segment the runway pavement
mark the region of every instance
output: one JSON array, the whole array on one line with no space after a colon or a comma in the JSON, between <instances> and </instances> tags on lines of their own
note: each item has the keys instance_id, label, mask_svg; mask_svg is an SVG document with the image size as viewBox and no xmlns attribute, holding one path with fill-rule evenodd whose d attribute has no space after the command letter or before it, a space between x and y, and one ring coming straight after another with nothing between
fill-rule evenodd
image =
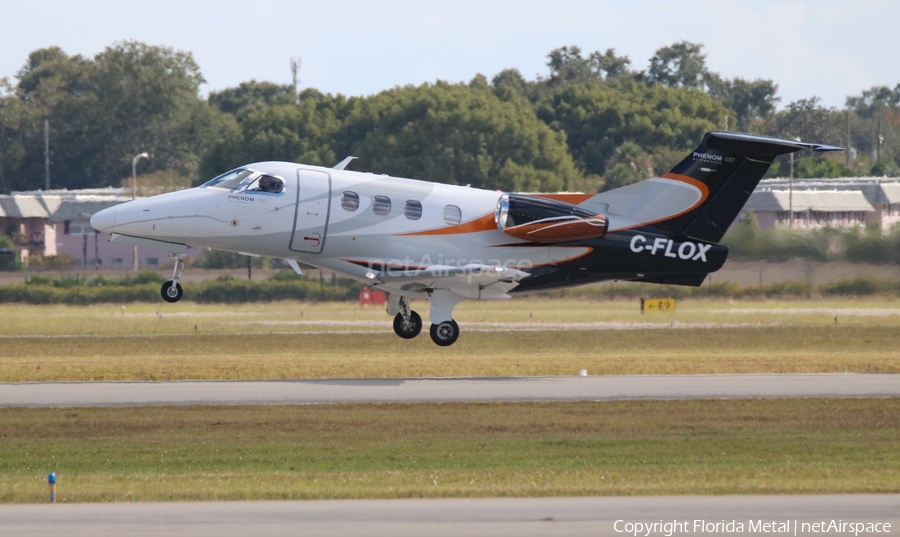
<instances>
[{"instance_id":1,"label":"runway pavement","mask_svg":"<svg viewBox=\"0 0 900 537\"><path fill-rule=\"evenodd\" d=\"M812 531L811 523L870 523L882 533L860 531L858 535L886 536L900 532L900 495L853 495L561 498L406 500L362 500L263 502L133 503L106 504L0 505L0 534L7 536L40 535L63 535L78 537L114 535L253 536L297 535L310 536L349 536L353 535L401 537L481 535L503 537L555 536L700 535L704 536L770 533L796 535L838 534L854 536L854 531ZM650 532L626 524L683 523L681 527L650 526ZM730 531L726 524L730 523L743 525L740 531ZM762 523L775 523L764 532Z\"/></svg>"},{"instance_id":2,"label":"runway pavement","mask_svg":"<svg viewBox=\"0 0 900 537\"><path fill-rule=\"evenodd\" d=\"M0 383L0 406L43 407L169 405L249 405L364 403L506 401L599 401L641 399L673 400L677 399L855 397L900 397L900 374L746 374L742 375L645 375L557 377L402 379L356 379L267 381L95 382L27 383Z\"/></svg>"},{"instance_id":3,"label":"runway pavement","mask_svg":"<svg viewBox=\"0 0 900 537\"><path fill-rule=\"evenodd\" d=\"M569 535L734 535L738 533L776 533L787 524L787 534L849 533L853 531L813 531L803 523L859 522L881 524L879 536L900 532L900 495L800 495L796 496L712 496L708 497L465 499L427 500L362 500L274 502L121 503L113 504L0 505L0 535L68 535L76 537L102 535L175 535L258 536L281 535L328 536L360 535L393 537L481 535L519 537ZM900 374L752 374L748 375L667 375L505 378L303 380L287 381L0 383L0 406L51 407L152 405L301 404L480 401L538 401L656 399L827 397L900 397ZM752 524L773 523L769 531L753 530ZM739 532L724 525L731 522L743 524ZM662 523L684 523L673 531ZM627 525L661 523L655 527Z\"/></svg>"}]
</instances>

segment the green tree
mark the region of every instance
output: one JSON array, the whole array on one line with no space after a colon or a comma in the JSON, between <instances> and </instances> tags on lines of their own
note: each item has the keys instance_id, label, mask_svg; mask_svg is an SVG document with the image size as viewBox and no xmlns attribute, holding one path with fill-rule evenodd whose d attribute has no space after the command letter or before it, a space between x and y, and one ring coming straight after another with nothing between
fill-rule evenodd
<instances>
[{"instance_id":1,"label":"green tree","mask_svg":"<svg viewBox=\"0 0 900 537\"><path fill-rule=\"evenodd\" d=\"M586 58L582 57L580 48L576 46L569 47L565 46L552 50L548 55L548 61L547 65L550 69L549 86L554 87L570 83L586 82L599 79L599 75L591 61L590 56Z\"/></svg>"},{"instance_id":2,"label":"green tree","mask_svg":"<svg viewBox=\"0 0 900 537\"><path fill-rule=\"evenodd\" d=\"M876 86L864 91L858 96L847 97L848 111L856 116L857 122L850 117L846 118L851 137L848 143L872 158L873 166L879 166L884 169L888 162L892 162L895 166L900 165L900 136L897 135L900 128L900 83L892 89L886 86Z\"/></svg>"},{"instance_id":3,"label":"green tree","mask_svg":"<svg viewBox=\"0 0 900 537\"><path fill-rule=\"evenodd\" d=\"M195 173L199 158L211 140L221 135L227 125L198 95L199 85L204 81L191 54L133 41L124 41L107 48L90 60L77 56L70 57L57 47L34 51L17 75L19 83L15 91L17 98L25 105L27 121L20 130L25 152L18 174L27 181L13 186L20 188L36 187L43 183L43 119L49 119L51 128L52 186L72 188L113 185L129 174L132 155L147 151L153 156L149 169L173 169L185 174Z\"/></svg>"},{"instance_id":4,"label":"green tree","mask_svg":"<svg viewBox=\"0 0 900 537\"><path fill-rule=\"evenodd\" d=\"M647 80L652 84L660 84L677 88L703 88L710 78L710 74L706 67L705 60L706 56L701 52L704 45L682 41L672 45L658 49L651 59L647 74Z\"/></svg>"},{"instance_id":5,"label":"green tree","mask_svg":"<svg viewBox=\"0 0 900 537\"><path fill-rule=\"evenodd\" d=\"M755 130L752 125L757 124L761 126L774 114L776 105L780 99L776 95L778 86L772 80L762 79L750 81L739 78L728 80L722 79L716 75L710 75L708 82L710 94L715 98L720 99L726 107L733 111L736 120L732 128L744 132Z\"/></svg>"},{"instance_id":6,"label":"green tree","mask_svg":"<svg viewBox=\"0 0 900 537\"><path fill-rule=\"evenodd\" d=\"M785 137L796 138L806 141L812 141L822 143L829 138L830 121L833 110L821 106L819 97L815 96L808 99L802 99L789 103L785 111L781 113L777 119L777 126L778 134Z\"/></svg>"},{"instance_id":7,"label":"green tree","mask_svg":"<svg viewBox=\"0 0 900 537\"><path fill-rule=\"evenodd\" d=\"M1 78L0 83L0 192L8 192L16 181L18 175L15 171L22 168L25 155L25 149L21 135L23 125L27 123L25 104L13 94L13 89L7 78Z\"/></svg>"},{"instance_id":8,"label":"green tree","mask_svg":"<svg viewBox=\"0 0 900 537\"><path fill-rule=\"evenodd\" d=\"M794 167L794 175L798 178L835 178L848 176L852 175L851 171L846 168L835 160L826 156L818 156L816 157L807 157L796 159Z\"/></svg>"},{"instance_id":9,"label":"green tree","mask_svg":"<svg viewBox=\"0 0 900 537\"><path fill-rule=\"evenodd\" d=\"M631 74L630 66L631 62L627 56L617 56L614 48L609 48L602 55L598 50L590 54L590 60L595 70L603 75L605 79L615 78Z\"/></svg>"},{"instance_id":10,"label":"green tree","mask_svg":"<svg viewBox=\"0 0 900 537\"><path fill-rule=\"evenodd\" d=\"M672 165L672 155L676 153L682 155L695 147L706 131L714 129L726 110L721 103L700 90L674 88L661 85L650 86L633 81L610 86L601 84L573 85L561 89L539 104L538 116L556 130L566 133L569 149L577 165L586 174L603 175L617 148L629 141L644 149L655 162L655 173L665 172L658 167Z\"/></svg>"},{"instance_id":11,"label":"green tree","mask_svg":"<svg viewBox=\"0 0 900 537\"><path fill-rule=\"evenodd\" d=\"M526 99L513 95L504 100L496 95L493 88L481 83L467 85L440 82L414 87L395 88L357 102L338 134L340 153L358 155L366 168L380 173L483 188L554 191L568 188L580 178L566 150L565 135L550 129L536 117L533 107Z\"/></svg>"},{"instance_id":12,"label":"green tree","mask_svg":"<svg viewBox=\"0 0 900 537\"><path fill-rule=\"evenodd\" d=\"M874 86L868 90L864 90L860 96L849 96L846 101L847 108L854 110L860 117L867 118L871 118L876 117L885 110L890 109L895 109L900 107L900 83L892 89L886 86Z\"/></svg>"},{"instance_id":13,"label":"green tree","mask_svg":"<svg viewBox=\"0 0 900 537\"><path fill-rule=\"evenodd\" d=\"M236 167L253 162L279 160L326 166L334 165L338 160L334 145L336 136L342 125L342 120L353 101L341 96L324 95L314 90L306 90L301 93L299 104L275 104L267 106L258 103L239 110L238 114L242 119L235 130L215 143L205 155L201 164L198 182L202 182Z\"/></svg>"},{"instance_id":14,"label":"green tree","mask_svg":"<svg viewBox=\"0 0 900 537\"><path fill-rule=\"evenodd\" d=\"M617 148L607 163L603 177L604 181L601 191L609 190L649 178L654 175L654 168L652 158L639 146L635 142L627 141Z\"/></svg>"},{"instance_id":15,"label":"green tree","mask_svg":"<svg viewBox=\"0 0 900 537\"><path fill-rule=\"evenodd\" d=\"M870 169L870 175L875 176L900 177L900 167L892 160L883 159L876 162L874 166Z\"/></svg>"},{"instance_id":16,"label":"green tree","mask_svg":"<svg viewBox=\"0 0 900 537\"><path fill-rule=\"evenodd\" d=\"M517 98L526 98L532 102L537 100L542 90L537 83L525 79L518 69L505 69L492 78L491 85L496 95L502 100L506 101L513 100Z\"/></svg>"},{"instance_id":17,"label":"green tree","mask_svg":"<svg viewBox=\"0 0 900 537\"><path fill-rule=\"evenodd\" d=\"M232 114L241 121L248 113L270 106L295 104L297 98L294 94L293 85L286 84L281 85L270 82L252 80L248 82L241 82L237 88L230 88L217 92L211 92L208 99L210 105L222 112Z\"/></svg>"}]
</instances>

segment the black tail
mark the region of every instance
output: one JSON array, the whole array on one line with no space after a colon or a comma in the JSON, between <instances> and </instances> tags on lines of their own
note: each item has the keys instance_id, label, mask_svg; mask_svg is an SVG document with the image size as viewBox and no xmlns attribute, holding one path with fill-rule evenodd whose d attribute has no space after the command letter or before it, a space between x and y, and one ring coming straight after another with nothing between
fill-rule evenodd
<instances>
[{"instance_id":1,"label":"black tail","mask_svg":"<svg viewBox=\"0 0 900 537\"><path fill-rule=\"evenodd\" d=\"M657 228L678 235L716 243L720 241L775 158L779 155L806 149L817 151L835 151L843 148L748 134L712 130L705 135L699 147L662 178L686 181L706 190L704 200L688 212L654 223Z\"/></svg>"}]
</instances>

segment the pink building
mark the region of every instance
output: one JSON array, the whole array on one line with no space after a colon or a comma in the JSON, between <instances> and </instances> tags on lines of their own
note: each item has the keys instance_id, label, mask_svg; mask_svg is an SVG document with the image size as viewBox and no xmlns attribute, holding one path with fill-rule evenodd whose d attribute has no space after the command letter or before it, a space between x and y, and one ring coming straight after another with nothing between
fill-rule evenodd
<instances>
[{"instance_id":1,"label":"pink building","mask_svg":"<svg viewBox=\"0 0 900 537\"><path fill-rule=\"evenodd\" d=\"M71 191L62 190L15 192L10 195L0 195L0 232L12 238L21 254L23 263L27 266L31 257L38 254L47 257L62 255L70 257L75 266L99 266L105 268L132 269L134 264L134 247L108 242L108 233L98 233L90 226L89 219L95 212L131 200L130 196L124 195L122 189L108 188ZM168 251L145 248L138 248L139 268L154 269L167 264L171 265ZM192 257L200 250L192 247L185 256Z\"/></svg>"},{"instance_id":2,"label":"pink building","mask_svg":"<svg viewBox=\"0 0 900 537\"><path fill-rule=\"evenodd\" d=\"M879 225L885 232L900 221L900 180L893 178L862 177L858 178L815 179L793 179L793 186L787 178L764 179L753 192L738 219L745 219L749 212L754 212L761 230L777 226L789 226L793 211L793 228L800 229L824 227L846 227Z\"/></svg>"},{"instance_id":3,"label":"pink building","mask_svg":"<svg viewBox=\"0 0 900 537\"><path fill-rule=\"evenodd\" d=\"M754 191L744 208L743 213L754 211L760 229L791 225L791 212L793 212L793 228L798 229L809 229L825 227L842 227L865 226L872 221L875 210L860 191L794 191L792 197L789 192L779 190Z\"/></svg>"}]
</instances>

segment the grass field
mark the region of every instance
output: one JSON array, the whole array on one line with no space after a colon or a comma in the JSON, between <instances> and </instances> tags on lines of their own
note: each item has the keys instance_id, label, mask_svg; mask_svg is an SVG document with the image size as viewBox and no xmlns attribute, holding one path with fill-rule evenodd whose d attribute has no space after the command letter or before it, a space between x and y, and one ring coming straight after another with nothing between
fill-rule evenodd
<instances>
[{"instance_id":1,"label":"grass field","mask_svg":"<svg viewBox=\"0 0 900 537\"><path fill-rule=\"evenodd\" d=\"M383 405L330 405L307 407L185 407L73 409L0 409L0 502L37 502L46 500L46 473L53 470L58 476L59 502L244 499L689 494L900 492L900 399L876 400L819 400Z\"/></svg>"},{"instance_id":2,"label":"grass field","mask_svg":"<svg viewBox=\"0 0 900 537\"><path fill-rule=\"evenodd\" d=\"M900 372L900 307L894 299L730 302L703 300L680 301L676 313L640 315L636 301L599 301L532 298L509 301L464 302L454 312L464 331L457 344L446 349L435 346L425 333L410 342L394 336L384 310L345 303L314 304L294 302L232 306L176 304L83 307L2 305L0 309L0 381L224 379L572 375L584 369L593 374L792 372ZM426 313L426 303L413 303Z\"/></svg>"},{"instance_id":3,"label":"grass field","mask_svg":"<svg viewBox=\"0 0 900 537\"><path fill-rule=\"evenodd\" d=\"M686 494L900 492L900 399L569 403L366 405L32 409L0 408L0 503L46 501L46 473L57 472L60 502L243 499ZM435 346L425 334L410 342L394 336L384 311L342 303L313 304L293 302L223 306L189 304L70 307L0 305L0 382L78 380L248 379L461 376L572 375L584 369L593 374L792 372L900 372L900 307L895 300L680 301L676 313L640 315L637 301L531 299L461 304L455 311L464 333L449 349ZM425 303L414 303L427 315Z\"/></svg>"}]
</instances>

